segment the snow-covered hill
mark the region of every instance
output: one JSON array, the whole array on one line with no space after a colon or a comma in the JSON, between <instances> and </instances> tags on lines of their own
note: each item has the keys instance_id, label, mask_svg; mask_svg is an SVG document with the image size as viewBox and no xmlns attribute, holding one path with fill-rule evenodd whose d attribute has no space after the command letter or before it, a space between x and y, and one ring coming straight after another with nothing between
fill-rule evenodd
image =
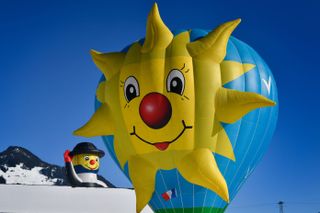
<instances>
[{"instance_id":1,"label":"snow-covered hill","mask_svg":"<svg viewBox=\"0 0 320 213\"><path fill-rule=\"evenodd\" d=\"M61 178L49 178L45 175L40 172L43 170L43 167L34 167L30 169L25 169L25 165L22 163L19 164L13 167L7 167L5 164L3 167L5 171L1 170L0 171L0 176L4 179L6 184L23 184L30 185L28 184L35 185L43 184L46 185L57 185L57 183L63 183L65 179Z\"/></svg>"},{"instance_id":2,"label":"snow-covered hill","mask_svg":"<svg viewBox=\"0 0 320 213\"><path fill-rule=\"evenodd\" d=\"M135 213L135 195L134 191L129 189L109 188L74 188L67 186L36 186L14 185L10 185L0 184L0 212L31 213L101 213ZM142 213L152 213L153 211L147 206Z\"/></svg>"},{"instance_id":3,"label":"snow-covered hill","mask_svg":"<svg viewBox=\"0 0 320 213\"><path fill-rule=\"evenodd\" d=\"M34 184L57 185L68 185L68 181L66 180L64 168L59 166L50 164L43 161L36 156L25 148L14 146L10 146L4 151L0 153L0 177L2 177L2 182L10 184Z\"/></svg>"}]
</instances>

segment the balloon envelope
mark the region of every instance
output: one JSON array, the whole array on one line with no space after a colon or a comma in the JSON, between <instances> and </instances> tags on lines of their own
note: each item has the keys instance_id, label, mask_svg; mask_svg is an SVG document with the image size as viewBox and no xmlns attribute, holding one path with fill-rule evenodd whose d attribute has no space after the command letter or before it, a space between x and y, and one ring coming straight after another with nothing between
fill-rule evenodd
<instances>
[{"instance_id":1,"label":"balloon envelope","mask_svg":"<svg viewBox=\"0 0 320 213\"><path fill-rule=\"evenodd\" d=\"M218 166L228 185L230 200L233 199L243 184L252 172L265 153L271 140L276 125L278 113L278 105L274 107L259 108L249 113L233 124L222 124L231 142L234 152L236 160L234 161L214 153ZM155 212L162 213L194 212L209 213L224 212L228 204L224 201L213 191L191 183L184 179L176 168L171 170L158 170L156 177L156 184L155 191L149 204ZM224 85L225 88L248 92L252 92L263 95L278 104L278 100L276 84L270 69L260 56L249 46L243 42L231 36L227 46L227 53L224 60L237 61L237 62L253 64L256 65L252 70L232 81ZM122 169L116 156L112 136L102 136L110 156ZM194 41L208 34L206 30L195 29L190 31L190 40ZM126 164L123 171L129 179L128 168ZM100 107L101 103L96 99L96 110ZM173 33L176 35L184 30ZM122 51L126 52L128 48L126 48ZM101 81L105 80L103 76Z\"/></svg>"}]
</instances>

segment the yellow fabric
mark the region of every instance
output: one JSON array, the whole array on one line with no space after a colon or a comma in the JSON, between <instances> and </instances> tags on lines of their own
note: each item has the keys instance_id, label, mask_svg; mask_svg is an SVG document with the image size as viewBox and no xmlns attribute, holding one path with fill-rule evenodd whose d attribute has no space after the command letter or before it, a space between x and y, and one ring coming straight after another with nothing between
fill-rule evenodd
<instances>
[{"instance_id":1,"label":"yellow fabric","mask_svg":"<svg viewBox=\"0 0 320 213\"><path fill-rule=\"evenodd\" d=\"M75 131L74 132L75 136L76 135L87 137L91 137L105 135L113 135L114 131L114 123L111 114L110 110L107 104L102 104L100 107L86 124L82 127Z\"/></svg>"},{"instance_id":2,"label":"yellow fabric","mask_svg":"<svg viewBox=\"0 0 320 213\"><path fill-rule=\"evenodd\" d=\"M218 120L227 123L234 123L246 114L251 111L257 108L269 106L274 106L275 104L274 102L268 99L261 95L255 93L249 92L243 92L224 88L220 88L217 93L216 100L216 115Z\"/></svg>"},{"instance_id":3,"label":"yellow fabric","mask_svg":"<svg viewBox=\"0 0 320 213\"><path fill-rule=\"evenodd\" d=\"M254 68L256 66L252 64L244 64L234 61L224 61L220 64L221 70L222 85L224 85L243 75Z\"/></svg>"},{"instance_id":4,"label":"yellow fabric","mask_svg":"<svg viewBox=\"0 0 320 213\"><path fill-rule=\"evenodd\" d=\"M217 63L221 63L224 58L226 54L226 48L229 38L231 34L241 21L241 18L236 20L225 23L221 25L213 31L212 31L206 36L196 41L192 42L187 45L190 54L194 59L209 60L213 60Z\"/></svg>"},{"instance_id":5,"label":"yellow fabric","mask_svg":"<svg viewBox=\"0 0 320 213\"><path fill-rule=\"evenodd\" d=\"M94 62L96 65L103 73L106 77L108 79L110 79L114 74L118 72L120 67L123 62L125 55L124 53L106 53L104 54L94 50L91 50L91 54Z\"/></svg>"},{"instance_id":6,"label":"yellow fabric","mask_svg":"<svg viewBox=\"0 0 320 213\"><path fill-rule=\"evenodd\" d=\"M192 152L184 157L178 164L177 167L181 174L184 178L192 183L197 184L204 187L209 189L217 193L221 198L227 202L229 202L228 188L225 180L217 166L215 159L211 151L207 149L197 149Z\"/></svg>"},{"instance_id":7,"label":"yellow fabric","mask_svg":"<svg viewBox=\"0 0 320 213\"><path fill-rule=\"evenodd\" d=\"M105 92L106 82L101 82L98 86L96 93L96 96L99 102L100 101L102 103L103 103L107 102L105 100Z\"/></svg>"},{"instance_id":8,"label":"yellow fabric","mask_svg":"<svg viewBox=\"0 0 320 213\"><path fill-rule=\"evenodd\" d=\"M162 49L166 48L171 41L173 37L172 33L171 32L166 26L163 22L161 18L159 13L157 4L155 3L152 8L151 12L150 12L148 17L145 41L142 48L142 52L145 53L152 51L153 49L162 48Z\"/></svg>"},{"instance_id":9,"label":"yellow fabric","mask_svg":"<svg viewBox=\"0 0 320 213\"><path fill-rule=\"evenodd\" d=\"M140 157L136 156L132 157L129 161L129 173L132 183L135 188L136 200L136 212L138 213L139 212L147 205L151 198L155 188L155 177L157 169L157 168L147 161Z\"/></svg>"},{"instance_id":10,"label":"yellow fabric","mask_svg":"<svg viewBox=\"0 0 320 213\"><path fill-rule=\"evenodd\" d=\"M233 150L232 145L230 141L226 132L219 121L215 120L213 129L212 134L213 139L214 137L214 143L210 144L210 145L209 149L213 152L235 161L235 156Z\"/></svg>"}]
</instances>

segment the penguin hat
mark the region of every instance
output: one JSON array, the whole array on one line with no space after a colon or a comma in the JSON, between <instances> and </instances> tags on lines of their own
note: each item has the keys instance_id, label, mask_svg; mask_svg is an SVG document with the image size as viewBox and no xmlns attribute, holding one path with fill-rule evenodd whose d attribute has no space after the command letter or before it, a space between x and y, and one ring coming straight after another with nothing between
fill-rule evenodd
<instances>
[{"instance_id":1,"label":"penguin hat","mask_svg":"<svg viewBox=\"0 0 320 213\"><path fill-rule=\"evenodd\" d=\"M92 171L98 171L98 170L100 166L100 158L101 158L105 155L104 151L97 149L97 147L93 144L89 142L80 142L82 143L78 143L70 153L69 155L72 159L72 162L74 166L80 166L87 170Z\"/></svg>"}]
</instances>

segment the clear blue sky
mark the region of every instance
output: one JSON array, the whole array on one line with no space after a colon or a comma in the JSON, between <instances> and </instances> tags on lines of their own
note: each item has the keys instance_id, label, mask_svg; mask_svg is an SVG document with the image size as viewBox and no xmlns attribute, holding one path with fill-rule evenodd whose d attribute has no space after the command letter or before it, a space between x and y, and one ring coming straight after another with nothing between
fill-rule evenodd
<instances>
[{"instance_id":1,"label":"clear blue sky","mask_svg":"<svg viewBox=\"0 0 320 213\"><path fill-rule=\"evenodd\" d=\"M125 46L135 40L144 37L146 17L154 1L65 1L24 1L2 0L0 6L0 99L0 131L1 135L0 150L4 150L10 145L19 145L27 148L47 162L63 165L63 153L66 148L72 149L75 144L83 139L72 136L72 131L85 122L93 114L94 95L96 84L100 77L100 73L94 65L89 54L91 48L106 52L120 50ZM277 0L251 1L240 0L236 1L189 1L158 1L161 14L167 25L172 29L200 28L211 29L223 22L240 17L243 21L233 35L253 47L266 61L272 69L279 91L280 108L278 125L271 146L259 166L240 191L227 213L265 213L278 212L276 205L272 204L280 200L286 201L285 212L298 213L316 213L320 211L320 142L318 135L320 128L319 61L320 39L320 1L281 1ZM101 170L102 174L119 186L128 186L128 183L108 157L105 156ZM99 147L105 149L101 139L97 138L91 140Z\"/></svg>"}]
</instances>

